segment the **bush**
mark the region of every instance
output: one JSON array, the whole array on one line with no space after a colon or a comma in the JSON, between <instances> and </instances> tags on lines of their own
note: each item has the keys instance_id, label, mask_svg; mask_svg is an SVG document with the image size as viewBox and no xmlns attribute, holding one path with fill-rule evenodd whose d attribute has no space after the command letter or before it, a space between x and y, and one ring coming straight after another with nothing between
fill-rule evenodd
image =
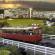
<instances>
[{"instance_id":1,"label":"bush","mask_svg":"<svg viewBox=\"0 0 55 55\"><path fill-rule=\"evenodd\" d=\"M51 27L45 26L41 29L43 29L43 33L46 34L55 34L55 27L53 26Z\"/></svg>"},{"instance_id":2,"label":"bush","mask_svg":"<svg viewBox=\"0 0 55 55\"><path fill-rule=\"evenodd\" d=\"M20 49L16 46L7 45L3 45L5 46L0 47L0 52L1 52L1 49L3 53L4 51L2 50L6 50L5 51L5 53L3 54L1 53L0 54L4 55L5 55L6 52L7 55L9 50L9 53L10 51L9 55L23 55L23 54Z\"/></svg>"}]
</instances>

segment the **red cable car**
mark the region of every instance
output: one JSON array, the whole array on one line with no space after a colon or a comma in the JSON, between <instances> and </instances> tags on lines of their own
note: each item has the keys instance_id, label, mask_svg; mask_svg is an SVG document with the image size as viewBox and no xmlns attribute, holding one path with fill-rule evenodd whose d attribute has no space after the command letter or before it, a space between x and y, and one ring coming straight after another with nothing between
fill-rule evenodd
<instances>
[{"instance_id":1,"label":"red cable car","mask_svg":"<svg viewBox=\"0 0 55 55\"><path fill-rule=\"evenodd\" d=\"M0 28L1 31L2 29L2 32L0 32L0 37L4 38L9 39L20 41L29 42L34 42L32 43L36 42L40 42L42 39L42 37L41 28L37 27L27 27L23 28L15 27L4 27Z\"/></svg>"}]
</instances>

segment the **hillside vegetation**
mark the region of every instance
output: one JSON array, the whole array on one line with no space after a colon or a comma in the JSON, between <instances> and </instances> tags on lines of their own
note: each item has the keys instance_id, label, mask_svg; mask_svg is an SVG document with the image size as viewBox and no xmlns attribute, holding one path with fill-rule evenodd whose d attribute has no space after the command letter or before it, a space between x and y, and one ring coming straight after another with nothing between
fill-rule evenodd
<instances>
[{"instance_id":1,"label":"hillside vegetation","mask_svg":"<svg viewBox=\"0 0 55 55\"><path fill-rule=\"evenodd\" d=\"M0 19L0 24L3 23L6 25L4 26L17 26L15 27L20 26L20 27L31 26L33 24L39 24L40 26L41 28L42 26L42 32L46 34L55 34L55 26L51 26L51 27L46 26L46 25L43 20L38 20L40 19L36 20L38 19L2 19L1 21Z\"/></svg>"},{"instance_id":2,"label":"hillside vegetation","mask_svg":"<svg viewBox=\"0 0 55 55\"><path fill-rule=\"evenodd\" d=\"M6 21L10 26L29 26L33 24L37 24L44 25L42 20L29 19L14 19L12 20L6 19L4 20L0 20L0 22Z\"/></svg>"}]
</instances>

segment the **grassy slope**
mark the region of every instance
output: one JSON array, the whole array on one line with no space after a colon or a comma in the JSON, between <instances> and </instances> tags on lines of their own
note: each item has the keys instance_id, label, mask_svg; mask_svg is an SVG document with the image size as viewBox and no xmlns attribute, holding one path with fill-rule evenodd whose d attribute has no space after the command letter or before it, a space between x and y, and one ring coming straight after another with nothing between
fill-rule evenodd
<instances>
[{"instance_id":1,"label":"grassy slope","mask_svg":"<svg viewBox=\"0 0 55 55\"><path fill-rule=\"evenodd\" d=\"M44 22L43 24L43 20L31 19L18 19L8 20L9 19L5 20L6 21L8 22L10 26L22 26L20 27L27 26L31 26L33 23L40 24L40 25L43 29L44 33L46 32L46 33L50 33L51 31L51 34L55 34L55 28L54 30L55 27L53 26L52 25L49 29L49 27L45 27ZM0 19L0 22L5 21L3 20L2 19L1 21ZM47 32L47 31L48 31L49 32Z\"/></svg>"},{"instance_id":2,"label":"grassy slope","mask_svg":"<svg viewBox=\"0 0 55 55\"><path fill-rule=\"evenodd\" d=\"M6 50L2 49L4 50L0 50L0 55L9 55L10 51Z\"/></svg>"},{"instance_id":3,"label":"grassy slope","mask_svg":"<svg viewBox=\"0 0 55 55\"><path fill-rule=\"evenodd\" d=\"M35 23L38 24L43 25L43 21L42 20L38 20L30 19L15 19L11 20L7 20L8 23L12 26L28 26L34 23L35 25ZM0 22L5 21L3 20L1 21L0 19Z\"/></svg>"},{"instance_id":4,"label":"grassy slope","mask_svg":"<svg viewBox=\"0 0 55 55\"><path fill-rule=\"evenodd\" d=\"M10 53L9 49L8 51L6 47L1 46L0 49L0 55L9 55Z\"/></svg>"}]
</instances>

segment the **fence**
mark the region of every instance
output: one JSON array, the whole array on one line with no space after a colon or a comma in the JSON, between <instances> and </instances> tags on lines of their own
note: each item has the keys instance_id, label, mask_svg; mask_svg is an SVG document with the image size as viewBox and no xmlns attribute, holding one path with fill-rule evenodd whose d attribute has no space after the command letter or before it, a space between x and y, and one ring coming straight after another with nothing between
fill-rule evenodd
<instances>
[{"instance_id":1,"label":"fence","mask_svg":"<svg viewBox=\"0 0 55 55\"><path fill-rule=\"evenodd\" d=\"M40 52L46 54L44 55L49 55L47 54L51 55L55 55L55 48L46 47L44 46L36 45L28 43L21 42L12 40L7 39L3 39L3 37L0 41L1 42L9 44L18 46L18 48L21 47L25 48L25 50L31 50L35 53L33 54L35 55L36 52Z\"/></svg>"}]
</instances>

